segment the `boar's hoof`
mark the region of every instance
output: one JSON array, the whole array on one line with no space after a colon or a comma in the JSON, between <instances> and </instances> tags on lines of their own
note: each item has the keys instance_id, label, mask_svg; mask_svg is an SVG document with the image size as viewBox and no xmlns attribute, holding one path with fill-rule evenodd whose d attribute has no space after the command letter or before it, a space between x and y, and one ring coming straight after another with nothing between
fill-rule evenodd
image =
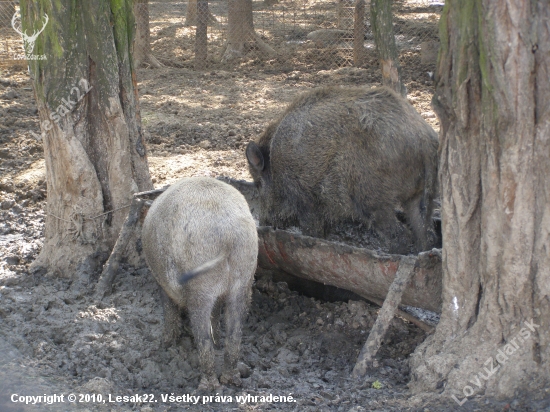
<instances>
[{"instance_id":1,"label":"boar's hoof","mask_svg":"<svg viewBox=\"0 0 550 412\"><path fill-rule=\"evenodd\" d=\"M225 372L220 376L220 380L221 384L226 385L231 385L239 387L242 386L242 382L240 374L238 371L234 371L236 372Z\"/></svg>"},{"instance_id":2,"label":"boar's hoof","mask_svg":"<svg viewBox=\"0 0 550 412\"><path fill-rule=\"evenodd\" d=\"M200 382L197 390L200 392L203 391L212 391L220 387L220 384L217 378L214 376L207 377L203 376Z\"/></svg>"}]
</instances>

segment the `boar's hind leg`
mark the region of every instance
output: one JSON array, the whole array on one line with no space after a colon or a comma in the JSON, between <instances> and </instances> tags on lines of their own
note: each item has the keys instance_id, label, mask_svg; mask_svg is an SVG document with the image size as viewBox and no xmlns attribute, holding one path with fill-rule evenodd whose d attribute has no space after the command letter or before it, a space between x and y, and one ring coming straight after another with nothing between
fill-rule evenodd
<instances>
[{"instance_id":1,"label":"boar's hind leg","mask_svg":"<svg viewBox=\"0 0 550 412\"><path fill-rule=\"evenodd\" d=\"M212 338L214 345L215 349L220 349L220 343L221 339L220 332L220 324L219 319L220 321L221 312L223 304L222 303L222 299L218 299L212 311L211 318L211 325L212 329L211 330Z\"/></svg>"},{"instance_id":2,"label":"boar's hind leg","mask_svg":"<svg viewBox=\"0 0 550 412\"><path fill-rule=\"evenodd\" d=\"M164 316L164 321L163 344L167 347L174 345L177 341L181 333L181 314L180 309L170 298L162 288L160 290Z\"/></svg>"},{"instance_id":3,"label":"boar's hind leg","mask_svg":"<svg viewBox=\"0 0 550 412\"><path fill-rule=\"evenodd\" d=\"M241 380L239 371L237 369L237 363L239 358L242 333L242 322L247 310L251 295L251 287L248 285L227 297L225 312L226 337L225 341L224 368L220 381L224 384L232 384L236 386L241 386Z\"/></svg>"},{"instance_id":4,"label":"boar's hind leg","mask_svg":"<svg viewBox=\"0 0 550 412\"><path fill-rule=\"evenodd\" d=\"M431 218L431 206L427 205L423 195L421 194L406 202L405 206L405 211L408 223L414 235L416 252L420 252L426 250L428 246L427 238L428 222Z\"/></svg>"},{"instance_id":5,"label":"boar's hind leg","mask_svg":"<svg viewBox=\"0 0 550 412\"><path fill-rule=\"evenodd\" d=\"M218 296L213 296L206 294L197 293L197 291L189 291L188 311L194 338L199 354L199 359L202 377L198 389L211 390L219 386L219 383L215 372L214 361L214 351L211 333L211 316Z\"/></svg>"}]
</instances>

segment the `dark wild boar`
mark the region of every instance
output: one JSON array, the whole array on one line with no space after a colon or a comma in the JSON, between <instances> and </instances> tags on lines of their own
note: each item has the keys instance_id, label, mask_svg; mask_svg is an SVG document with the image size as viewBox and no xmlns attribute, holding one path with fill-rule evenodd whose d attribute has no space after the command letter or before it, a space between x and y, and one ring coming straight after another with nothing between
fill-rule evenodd
<instances>
[{"instance_id":1,"label":"dark wild boar","mask_svg":"<svg viewBox=\"0 0 550 412\"><path fill-rule=\"evenodd\" d=\"M330 228L344 222L364 223L391 244L391 239L399 233L396 211L405 219L412 232L415 251L425 250L428 245L428 232L432 225L433 200L437 192L437 161L438 139L435 132L406 100L386 87L369 88L325 87L301 95L290 105L279 119L269 125L257 141L248 143L246 151L250 172L260 192L260 224L284 228L298 225L307 236L324 237Z\"/></svg>"}]
</instances>

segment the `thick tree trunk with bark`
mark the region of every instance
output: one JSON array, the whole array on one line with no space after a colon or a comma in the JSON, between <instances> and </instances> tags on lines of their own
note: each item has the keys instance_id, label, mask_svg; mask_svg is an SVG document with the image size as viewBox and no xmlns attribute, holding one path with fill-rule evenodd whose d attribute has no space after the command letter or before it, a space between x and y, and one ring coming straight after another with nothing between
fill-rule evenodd
<instances>
[{"instance_id":1,"label":"thick tree trunk with bark","mask_svg":"<svg viewBox=\"0 0 550 412\"><path fill-rule=\"evenodd\" d=\"M401 71L393 28L392 15L392 0L372 0L370 8L371 14L371 24L381 68L383 84L391 88L406 98L407 92L406 88L402 81Z\"/></svg>"},{"instance_id":2,"label":"thick tree trunk with bark","mask_svg":"<svg viewBox=\"0 0 550 412\"><path fill-rule=\"evenodd\" d=\"M139 67L143 64L149 64L156 68L164 66L152 55L150 39L149 12L149 0L134 0L134 14L136 22L136 28L133 57L134 56L135 67Z\"/></svg>"},{"instance_id":3,"label":"thick tree trunk with bark","mask_svg":"<svg viewBox=\"0 0 550 412\"><path fill-rule=\"evenodd\" d=\"M479 394L508 399L523 395L535 399L549 396L550 378L550 56L550 9L546 0L532 1L448 0L440 22L441 46L434 103L441 121L440 165L443 235L443 306L441 320L434 335L428 338L416 351L411 361L412 387L415 391L441 391L461 403L471 396Z\"/></svg>"},{"instance_id":4,"label":"thick tree trunk with bark","mask_svg":"<svg viewBox=\"0 0 550 412\"><path fill-rule=\"evenodd\" d=\"M46 55L48 59L29 62L42 127L48 189L44 247L34 264L35 268L44 267L60 276L73 277L77 274L85 278L98 270L115 243L131 202L133 193L152 188L141 127L137 90L130 45L133 39L134 23L132 11L133 0L89 0L81 2L62 0L53 3L48 0L21 0L21 9L24 28L31 28L46 12L51 20L37 41L34 52Z\"/></svg>"},{"instance_id":5,"label":"thick tree trunk with bark","mask_svg":"<svg viewBox=\"0 0 550 412\"><path fill-rule=\"evenodd\" d=\"M275 50L265 43L255 31L253 23L252 0L228 0L228 37L225 49L222 57L222 61L230 61L236 58L242 57L245 53L245 46L247 42L254 42L257 47L265 54L269 56L276 56Z\"/></svg>"}]
</instances>

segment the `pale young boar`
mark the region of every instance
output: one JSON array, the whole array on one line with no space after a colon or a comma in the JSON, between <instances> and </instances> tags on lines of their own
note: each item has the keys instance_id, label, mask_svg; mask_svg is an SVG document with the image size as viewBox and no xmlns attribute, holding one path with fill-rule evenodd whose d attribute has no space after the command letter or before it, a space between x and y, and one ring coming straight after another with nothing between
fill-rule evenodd
<instances>
[{"instance_id":1,"label":"pale young boar","mask_svg":"<svg viewBox=\"0 0 550 412\"><path fill-rule=\"evenodd\" d=\"M196 177L183 179L173 185L154 201L145 219L142 234L143 251L148 264L161 289L164 313L164 332L163 341L168 345L175 343L181 331L180 309L185 308L189 316L194 338L198 348L202 376L199 389L212 389L220 385L214 367L213 329L218 323L220 304L225 304L225 326L226 330L224 368L220 379L222 383L240 384L240 376L236 366L239 357L241 337L241 325L250 301L252 283L257 263L258 240L256 227L246 201L239 191L227 184L211 178Z\"/></svg>"}]
</instances>

